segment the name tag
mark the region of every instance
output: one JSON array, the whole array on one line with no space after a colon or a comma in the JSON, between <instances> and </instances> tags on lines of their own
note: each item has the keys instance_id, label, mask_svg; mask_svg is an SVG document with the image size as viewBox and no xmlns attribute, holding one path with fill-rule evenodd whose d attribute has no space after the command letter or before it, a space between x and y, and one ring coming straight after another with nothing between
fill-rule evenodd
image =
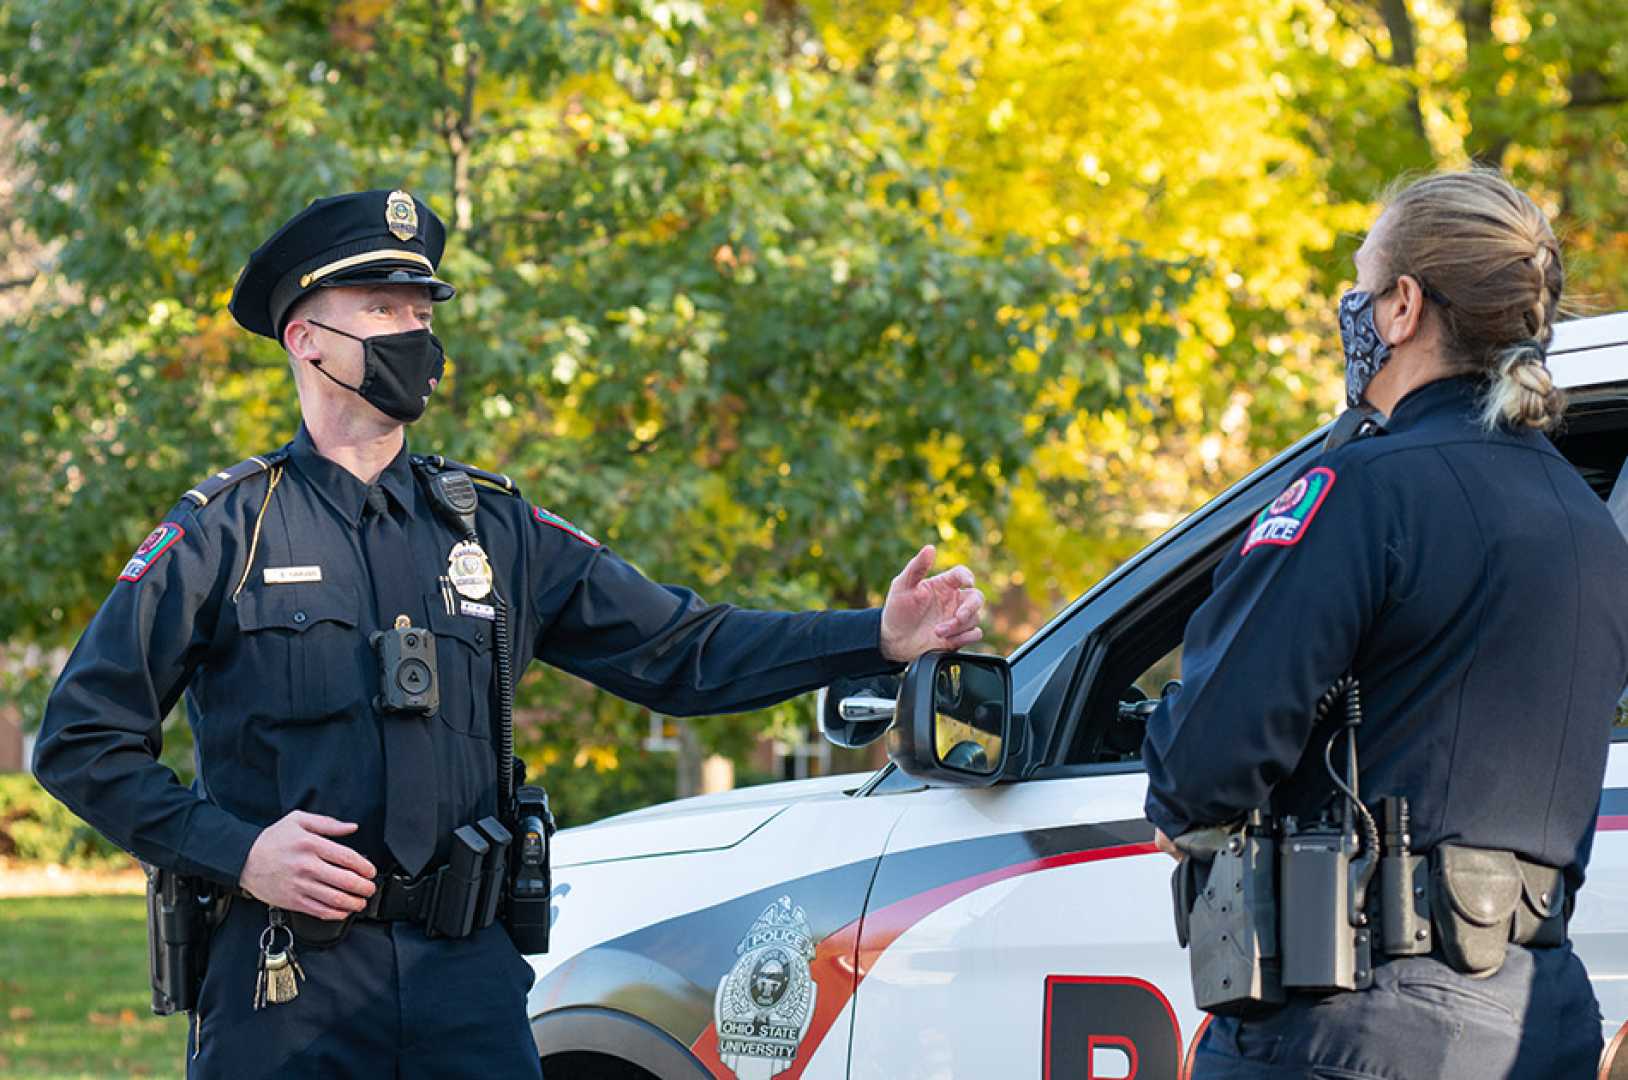
<instances>
[{"instance_id":1,"label":"name tag","mask_svg":"<svg viewBox=\"0 0 1628 1080\"><path fill-rule=\"evenodd\" d=\"M463 599L459 603L460 613L464 615L489 620L495 620L495 607Z\"/></svg>"},{"instance_id":2,"label":"name tag","mask_svg":"<svg viewBox=\"0 0 1628 1080\"><path fill-rule=\"evenodd\" d=\"M277 584L318 582L322 581L322 567L314 566L267 567L263 572L264 582L269 585Z\"/></svg>"}]
</instances>

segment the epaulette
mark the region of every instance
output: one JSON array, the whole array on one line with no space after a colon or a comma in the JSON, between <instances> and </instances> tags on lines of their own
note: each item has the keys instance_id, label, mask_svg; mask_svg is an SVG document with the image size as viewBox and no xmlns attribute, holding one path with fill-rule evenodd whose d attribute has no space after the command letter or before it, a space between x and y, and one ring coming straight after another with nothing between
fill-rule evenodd
<instances>
[{"instance_id":1,"label":"epaulette","mask_svg":"<svg viewBox=\"0 0 1628 1080\"><path fill-rule=\"evenodd\" d=\"M212 475L184 493L183 498L193 503L200 509L225 490L248 478L270 470L287 458L287 449L280 449L264 455L256 455Z\"/></svg>"},{"instance_id":2,"label":"epaulette","mask_svg":"<svg viewBox=\"0 0 1628 1080\"><path fill-rule=\"evenodd\" d=\"M467 474L471 479L510 495L520 497L521 493L518 487L509 476L488 471L438 455L415 455L411 456L412 463L418 468L433 471L455 470Z\"/></svg>"}]
</instances>

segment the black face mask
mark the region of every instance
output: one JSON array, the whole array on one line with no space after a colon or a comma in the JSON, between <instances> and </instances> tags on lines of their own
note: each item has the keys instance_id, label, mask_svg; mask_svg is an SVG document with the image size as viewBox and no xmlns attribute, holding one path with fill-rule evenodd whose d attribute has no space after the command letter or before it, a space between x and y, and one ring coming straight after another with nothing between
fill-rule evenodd
<instances>
[{"instance_id":1,"label":"black face mask","mask_svg":"<svg viewBox=\"0 0 1628 1080\"><path fill-rule=\"evenodd\" d=\"M312 324L363 343L363 378L360 386L352 386L337 379L322 368L320 359L312 361L317 370L337 385L356 393L386 415L409 424L422 416L432 392L431 381L439 381L444 372L445 358L441 343L427 328L362 338L311 319Z\"/></svg>"}]
</instances>

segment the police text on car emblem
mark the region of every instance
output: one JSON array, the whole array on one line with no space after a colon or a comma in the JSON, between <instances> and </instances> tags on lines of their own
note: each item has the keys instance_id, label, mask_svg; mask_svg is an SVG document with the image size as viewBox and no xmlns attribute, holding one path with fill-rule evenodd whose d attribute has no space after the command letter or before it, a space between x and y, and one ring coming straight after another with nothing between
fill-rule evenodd
<instances>
[{"instance_id":1,"label":"police text on car emblem","mask_svg":"<svg viewBox=\"0 0 1628 1080\"><path fill-rule=\"evenodd\" d=\"M789 1069L812 1021L818 989L809 969L816 949L803 908L793 905L789 896L783 896L765 909L736 948L738 960L720 983L714 1000L719 1059L740 1080L765 1080Z\"/></svg>"}]
</instances>

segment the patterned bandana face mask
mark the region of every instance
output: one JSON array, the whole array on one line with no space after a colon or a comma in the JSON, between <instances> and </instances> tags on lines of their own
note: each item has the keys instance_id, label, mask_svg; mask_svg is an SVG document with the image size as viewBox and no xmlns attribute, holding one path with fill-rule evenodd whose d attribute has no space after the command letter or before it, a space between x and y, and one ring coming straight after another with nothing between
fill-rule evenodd
<instances>
[{"instance_id":1,"label":"patterned bandana face mask","mask_svg":"<svg viewBox=\"0 0 1628 1080\"><path fill-rule=\"evenodd\" d=\"M1365 390L1391 356L1391 348L1380 336L1375 323L1374 310L1376 295L1367 291L1351 290L1343 295L1339 303L1339 324L1345 360L1346 396L1348 406L1355 407L1361 404Z\"/></svg>"}]
</instances>

